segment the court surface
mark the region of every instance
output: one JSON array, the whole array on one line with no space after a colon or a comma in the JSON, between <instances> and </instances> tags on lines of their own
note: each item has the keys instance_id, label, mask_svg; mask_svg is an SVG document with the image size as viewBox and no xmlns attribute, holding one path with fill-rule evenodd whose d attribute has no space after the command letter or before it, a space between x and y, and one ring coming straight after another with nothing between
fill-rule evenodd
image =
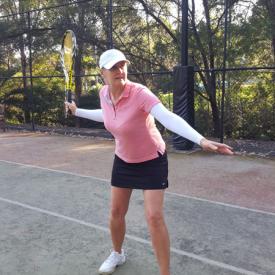
<instances>
[{"instance_id":1,"label":"court surface","mask_svg":"<svg viewBox=\"0 0 275 275\"><path fill-rule=\"evenodd\" d=\"M44 134L7 132L0 135L0 275L42 274L53 275L96 275L98 267L109 253L111 246L108 230L109 183L114 147L113 141L87 138L77 138ZM190 154L168 152L169 162L169 188L166 193L165 202L166 219L171 239L171 275L194 275L275 274L275 161L241 156L224 156L200 152ZM118 268L114 275L159 275L144 216L142 191L134 191L127 217L127 232L125 247L128 257L126 264Z\"/></svg>"}]
</instances>

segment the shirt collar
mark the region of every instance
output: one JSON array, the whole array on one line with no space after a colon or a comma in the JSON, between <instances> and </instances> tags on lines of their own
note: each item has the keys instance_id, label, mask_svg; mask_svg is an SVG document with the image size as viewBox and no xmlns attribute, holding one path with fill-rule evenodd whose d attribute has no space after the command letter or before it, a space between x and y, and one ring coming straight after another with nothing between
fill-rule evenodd
<instances>
[{"instance_id":1,"label":"shirt collar","mask_svg":"<svg viewBox=\"0 0 275 275\"><path fill-rule=\"evenodd\" d=\"M120 99L129 97L131 88L131 81L127 80L123 91L121 96ZM104 91L103 95L104 95L105 100L110 104L112 104L112 103L109 93L108 85L106 85Z\"/></svg>"}]
</instances>

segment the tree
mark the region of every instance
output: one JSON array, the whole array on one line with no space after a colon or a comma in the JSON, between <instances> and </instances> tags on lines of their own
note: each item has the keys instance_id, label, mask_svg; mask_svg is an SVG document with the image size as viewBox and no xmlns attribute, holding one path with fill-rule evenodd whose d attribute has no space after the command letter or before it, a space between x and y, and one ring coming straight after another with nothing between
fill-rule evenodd
<instances>
[{"instance_id":1,"label":"tree","mask_svg":"<svg viewBox=\"0 0 275 275\"><path fill-rule=\"evenodd\" d=\"M27 94L28 88L28 82L27 78L28 72L28 61L27 57L28 47L28 37L29 33L28 26L28 15L27 11L31 10L33 8L37 8L41 7L41 2L36 1L32 0L25 1L11 0L6 0L1 2L1 9L4 14L11 14L11 16L7 16L5 23L9 25L9 30L3 39L8 42L10 46L6 46L7 52L9 48L14 50L15 54L17 49L19 51L21 67L20 69L22 74L23 87L24 95L24 121L29 124L30 120L30 96L31 95ZM32 18L36 21L38 19ZM11 72L11 70L8 71Z\"/></svg>"},{"instance_id":2,"label":"tree","mask_svg":"<svg viewBox=\"0 0 275 275\"><path fill-rule=\"evenodd\" d=\"M31 9L37 9L31 12L31 26L33 62L33 70L36 75L55 74L62 74L58 54L64 32L69 28L75 32L78 44L78 51L75 61L75 89L78 101L85 93L94 93L101 84L99 76L79 77L84 74L94 74L99 73L97 66L99 55L109 47L108 35L109 33L108 0L98 0L75 3L71 1L57 0L24 1L12 0L1 0L0 5L2 14L13 14L0 20L0 29L2 33L0 40L0 56L3 61L0 65L1 75L10 75L23 76L28 75L28 40L27 11ZM129 75L132 80L144 83L157 93L162 92L171 93L173 80L170 74L159 76L141 73L145 72L172 71L173 67L179 63L180 51L180 16L181 0L113 0L113 37L114 47L124 51L131 61L129 72L140 72L136 75ZM190 1L189 19L189 64L195 65L196 69L202 69L196 76L196 87L200 98L196 105L198 117L203 117L209 105L215 135L218 135L220 122L219 73L215 72L213 68L221 68L223 59L224 1L214 0L200 0L203 8L203 13L199 18L195 7L200 1L194 0ZM227 66L260 66L271 65L270 50L270 41L273 41L272 31L273 17L267 16L272 9L271 4L275 1L267 0L228 0L230 8L229 13L229 38ZM228 73L226 92L226 108L235 110L237 91L241 89L244 82L252 78L248 72L239 72L238 74ZM26 88L29 82L24 77L24 83L14 80L13 84L8 81L2 82L1 95L9 90L16 90L22 84ZM51 89L56 86L49 85L49 89L44 88L48 81L34 78L34 90L38 91L42 86L44 95L48 92L53 94ZM245 4L250 5L249 11L254 13L246 13L239 8ZM265 88L269 94L271 90L265 82L261 87L262 92ZM62 78L56 79L60 92L62 89ZM227 132L230 136L234 131L233 127ZM23 13L15 15L20 9ZM47 120L40 118L43 123ZM39 9L48 6L45 10ZM232 120L236 118L231 114Z\"/></svg>"},{"instance_id":3,"label":"tree","mask_svg":"<svg viewBox=\"0 0 275 275\"><path fill-rule=\"evenodd\" d=\"M270 29L271 43L273 51L273 63L275 66L275 1L273 0L261 0L260 3L264 5L269 16L270 22Z\"/></svg>"}]
</instances>

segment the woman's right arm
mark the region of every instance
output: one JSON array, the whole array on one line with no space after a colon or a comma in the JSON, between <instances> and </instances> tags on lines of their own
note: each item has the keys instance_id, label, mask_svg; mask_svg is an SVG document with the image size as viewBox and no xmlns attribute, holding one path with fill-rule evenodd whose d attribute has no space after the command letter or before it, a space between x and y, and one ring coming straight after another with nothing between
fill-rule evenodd
<instances>
[{"instance_id":1,"label":"woman's right arm","mask_svg":"<svg viewBox=\"0 0 275 275\"><path fill-rule=\"evenodd\" d=\"M70 102L65 102L66 108L67 108L71 111L73 115L84 118L92 120L99 122L104 122L103 117L103 113L102 109L89 110L77 108L75 102L69 103Z\"/></svg>"},{"instance_id":2,"label":"woman's right arm","mask_svg":"<svg viewBox=\"0 0 275 275\"><path fill-rule=\"evenodd\" d=\"M92 120L99 122L103 122L103 114L102 109L98 109L92 110L81 109L77 108L75 113L75 117L76 116Z\"/></svg>"}]
</instances>

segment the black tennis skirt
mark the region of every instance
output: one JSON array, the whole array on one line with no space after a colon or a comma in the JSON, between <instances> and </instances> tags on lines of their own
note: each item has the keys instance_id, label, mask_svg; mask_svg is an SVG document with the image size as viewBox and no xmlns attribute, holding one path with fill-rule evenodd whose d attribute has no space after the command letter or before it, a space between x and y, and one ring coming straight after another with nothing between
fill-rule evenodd
<instances>
[{"instance_id":1,"label":"black tennis skirt","mask_svg":"<svg viewBox=\"0 0 275 275\"><path fill-rule=\"evenodd\" d=\"M111 185L117 187L123 188L140 189L146 190L159 189L164 189L168 187L168 166L167 153L165 152L162 156L159 152L159 157L148 161L137 163L128 163L119 158L116 154L114 160L112 172Z\"/></svg>"}]
</instances>

